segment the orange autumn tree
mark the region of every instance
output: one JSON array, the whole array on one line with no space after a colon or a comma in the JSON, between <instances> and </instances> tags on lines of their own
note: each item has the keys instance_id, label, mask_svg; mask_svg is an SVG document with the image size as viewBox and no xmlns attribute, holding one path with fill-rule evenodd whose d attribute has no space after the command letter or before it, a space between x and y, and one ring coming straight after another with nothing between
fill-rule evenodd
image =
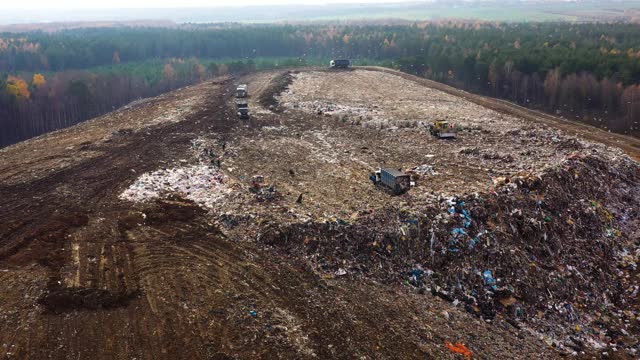
<instances>
[{"instance_id":1,"label":"orange autumn tree","mask_svg":"<svg viewBox=\"0 0 640 360\"><path fill-rule=\"evenodd\" d=\"M46 79L44 75L40 74L35 74L34 73L32 82L34 86L39 87L46 85Z\"/></svg>"},{"instance_id":2,"label":"orange autumn tree","mask_svg":"<svg viewBox=\"0 0 640 360\"><path fill-rule=\"evenodd\" d=\"M29 90L29 87L26 81L18 77L13 76L9 76L7 80L7 85L6 89L7 93L17 97L28 99L30 98L31 94Z\"/></svg>"}]
</instances>

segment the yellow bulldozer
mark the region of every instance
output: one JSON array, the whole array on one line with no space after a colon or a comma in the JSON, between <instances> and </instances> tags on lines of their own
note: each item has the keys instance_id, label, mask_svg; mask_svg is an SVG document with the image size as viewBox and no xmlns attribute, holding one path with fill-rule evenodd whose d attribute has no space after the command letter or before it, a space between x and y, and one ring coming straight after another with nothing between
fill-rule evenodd
<instances>
[{"instance_id":1,"label":"yellow bulldozer","mask_svg":"<svg viewBox=\"0 0 640 360\"><path fill-rule=\"evenodd\" d=\"M457 129L456 125L444 120L438 120L429 126L429 130L432 135L437 137L441 139L455 139L457 136Z\"/></svg>"}]
</instances>

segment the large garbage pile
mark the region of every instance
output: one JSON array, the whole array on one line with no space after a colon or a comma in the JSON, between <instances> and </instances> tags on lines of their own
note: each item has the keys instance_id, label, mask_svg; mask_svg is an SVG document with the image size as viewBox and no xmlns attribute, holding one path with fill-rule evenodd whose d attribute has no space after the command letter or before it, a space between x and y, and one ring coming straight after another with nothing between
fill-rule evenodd
<instances>
[{"instance_id":1,"label":"large garbage pile","mask_svg":"<svg viewBox=\"0 0 640 360\"><path fill-rule=\"evenodd\" d=\"M224 184L224 175L216 168L209 165L194 165L190 166L163 169L148 173L142 175L127 189L120 195L120 199L136 202L145 202L161 198L173 194L178 194L187 199L191 200L205 208L212 209L229 191Z\"/></svg>"},{"instance_id":2,"label":"large garbage pile","mask_svg":"<svg viewBox=\"0 0 640 360\"><path fill-rule=\"evenodd\" d=\"M227 144L216 139L199 138L192 140L190 154L199 164L189 165L189 160L182 160L180 166L166 168L143 174L120 195L120 199L136 202L144 202L176 195L194 202L210 210L216 208L218 203L232 190L226 185L226 179L220 168L221 160L225 153Z\"/></svg>"},{"instance_id":3,"label":"large garbage pile","mask_svg":"<svg viewBox=\"0 0 640 360\"><path fill-rule=\"evenodd\" d=\"M640 253L640 166L629 158L577 153L539 175L529 174L500 179L492 191L458 198L441 198L438 205L418 205L403 209L389 207L376 211L362 211L356 221L342 220L321 223L309 222L285 226L275 223L265 227L260 239L268 244L305 256L319 272L341 275L372 276L386 280L400 280L422 292L429 291L488 321L498 317L519 328L527 329L569 353L604 348L623 349L632 354L640 354L640 314L638 261Z\"/></svg>"}]
</instances>

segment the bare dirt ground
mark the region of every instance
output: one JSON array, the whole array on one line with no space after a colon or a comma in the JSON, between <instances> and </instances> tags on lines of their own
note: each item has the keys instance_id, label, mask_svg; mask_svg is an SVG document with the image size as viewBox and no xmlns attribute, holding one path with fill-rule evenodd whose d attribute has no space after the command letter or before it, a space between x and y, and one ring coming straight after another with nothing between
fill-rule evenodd
<instances>
[{"instance_id":1,"label":"bare dirt ground","mask_svg":"<svg viewBox=\"0 0 640 360\"><path fill-rule=\"evenodd\" d=\"M638 343L629 340L637 331L637 302L626 305L629 312L616 317L604 306L599 312L615 319L605 321L588 309L578 309L581 300L563 294L555 283L544 284L558 301L540 298L537 319L517 315L532 303L514 277L530 280L505 258L526 259L525 271L533 275L535 266L556 275L549 280L595 276L579 265L567 270L554 255L533 253L512 237L502 239L511 226L526 227L501 216L483 221L475 206L467 232L487 232L475 254L449 252L442 243L458 220L447 206L456 195L470 203L495 191L482 205L497 214L514 210L502 200L522 204L518 218L553 216L544 236L554 238L556 233L595 243L591 235L560 234L554 224L567 224L568 214L548 208L565 192L580 200L600 201L589 219L571 199L574 227L582 230L589 222L612 263L628 261L619 271L622 292L637 286L633 241L637 223L637 171L622 152L531 121L496 112L392 74L362 70L347 72L256 73L237 79L220 79L147 100L90 122L0 150L0 291L0 357L10 359L122 359L366 358L377 359L415 358L444 359L464 358L446 345L464 343L476 358L552 359L575 352L577 356L626 356ZM520 195L521 188L508 188L509 180L539 178L542 183L557 184L558 169L568 169L571 178L616 181L618 191L610 190L609 197L624 200L619 210L603 200L599 191L581 183L556 191L551 188ZM427 164L430 170L417 178L417 186L402 196L393 196L369 183L368 172L385 165L407 168ZM476 302L463 299L461 290L447 287L451 275L472 289L475 274L492 257L499 288L515 287L487 301L485 293L498 293L480 283ZM456 141L435 140L417 122L444 115L465 127ZM253 117L248 123L236 119L232 95L235 83L248 83ZM554 315L560 300L573 304L581 316L598 318L600 330L589 320L560 321ZM417 231L395 220L419 212L424 231ZM601 175L606 171L592 155L620 165L618 174ZM612 240L601 240L600 216L615 216L608 224ZM530 215L524 205L533 194L539 202L548 195ZM599 289L620 302L605 279ZM496 313L489 316L488 304L508 303ZM576 279L579 295L594 290ZM625 250L607 247L610 241L625 245ZM508 255L498 255L494 244L501 244ZM591 161L596 164L582 171L579 165ZM264 179L261 185L253 186L256 174ZM582 347L564 340L574 336ZM551 239L545 247L556 253ZM625 330L616 337L606 332ZM585 185L586 195L574 189ZM554 329L570 329L571 335Z\"/></svg>"}]
</instances>

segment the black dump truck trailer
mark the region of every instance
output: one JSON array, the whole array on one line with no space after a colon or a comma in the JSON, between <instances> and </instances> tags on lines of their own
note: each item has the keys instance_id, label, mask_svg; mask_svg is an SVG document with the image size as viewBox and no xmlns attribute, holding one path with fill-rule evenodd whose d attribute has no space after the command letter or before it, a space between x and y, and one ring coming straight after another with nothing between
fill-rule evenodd
<instances>
[{"instance_id":1,"label":"black dump truck trailer","mask_svg":"<svg viewBox=\"0 0 640 360\"><path fill-rule=\"evenodd\" d=\"M236 99L237 114L240 119L249 119L250 117L248 102L246 99Z\"/></svg>"},{"instance_id":2,"label":"black dump truck trailer","mask_svg":"<svg viewBox=\"0 0 640 360\"><path fill-rule=\"evenodd\" d=\"M336 59L330 61L330 68L335 69L346 69L350 67L351 67L351 61L347 59Z\"/></svg>"},{"instance_id":3,"label":"black dump truck trailer","mask_svg":"<svg viewBox=\"0 0 640 360\"><path fill-rule=\"evenodd\" d=\"M241 107L237 109L237 114L239 118L245 120L250 118L249 108L247 107Z\"/></svg>"},{"instance_id":4,"label":"black dump truck trailer","mask_svg":"<svg viewBox=\"0 0 640 360\"><path fill-rule=\"evenodd\" d=\"M392 168L384 168L371 174L370 178L373 183L377 185L382 185L390 189L396 194L401 194L405 192L410 189L411 183L410 175L405 173L398 169Z\"/></svg>"}]
</instances>

